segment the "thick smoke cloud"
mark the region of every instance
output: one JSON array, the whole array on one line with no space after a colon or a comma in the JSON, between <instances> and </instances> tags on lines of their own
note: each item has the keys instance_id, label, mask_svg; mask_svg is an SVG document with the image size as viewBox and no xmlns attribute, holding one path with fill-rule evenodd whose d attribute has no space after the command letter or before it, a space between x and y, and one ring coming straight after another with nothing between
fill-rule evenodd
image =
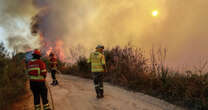
<instances>
[{"instance_id":1,"label":"thick smoke cloud","mask_svg":"<svg viewBox=\"0 0 208 110\"><path fill-rule=\"evenodd\" d=\"M16 52L20 52L25 51L29 49L38 48L39 46L38 38L31 35L30 32L30 25L29 25L31 21L30 22L31 17L38 11L33 7L32 2L32 0L20 0L22 1L16 0L0 0L0 27L3 29L4 33L1 37L3 38L0 38L6 40L6 46L11 50L15 50Z\"/></svg>"},{"instance_id":2,"label":"thick smoke cloud","mask_svg":"<svg viewBox=\"0 0 208 110\"><path fill-rule=\"evenodd\" d=\"M8 39L8 44L9 48L13 48L14 50L18 52L18 51L23 50L29 50L31 48L26 42L28 41L20 36L14 36L12 37L8 37L7 41Z\"/></svg>"},{"instance_id":3,"label":"thick smoke cloud","mask_svg":"<svg viewBox=\"0 0 208 110\"><path fill-rule=\"evenodd\" d=\"M208 7L207 8L208 0L118 0L46 0L25 0L20 3L16 0L4 0L4 6L16 6L7 11L11 15L17 17L23 17L28 16L25 18L33 17L33 19L26 20L29 26L32 21L31 27L33 34L36 33L37 37L40 33L44 37L44 41L49 42L52 46L56 40L63 42L64 51L67 56L70 52L69 48L77 47L78 45L85 48L89 53L98 44L103 44L107 47L112 47L116 45L125 46L129 41L135 46L144 48L148 50L153 46L160 46L168 48L168 61L172 64L197 64L201 56L206 57L208 56L207 48L208 34L206 30L208 27L208 23L207 21L208 17L207 13ZM159 14L156 18L151 16L152 10L158 10ZM5 22L5 19L0 19L0 23ZM10 5L12 4L19 4L17 5Z\"/></svg>"},{"instance_id":4,"label":"thick smoke cloud","mask_svg":"<svg viewBox=\"0 0 208 110\"><path fill-rule=\"evenodd\" d=\"M59 40L63 40L63 38L66 34L66 33L69 29L67 23L66 25L67 19L67 12L66 14L67 8L63 7L64 6L64 2L47 0L34 0L34 6L40 9L39 13L33 17L32 22L32 28L31 30L33 34L42 34L43 37L46 42L51 42L55 44L55 41Z\"/></svg>"}]
</instances>

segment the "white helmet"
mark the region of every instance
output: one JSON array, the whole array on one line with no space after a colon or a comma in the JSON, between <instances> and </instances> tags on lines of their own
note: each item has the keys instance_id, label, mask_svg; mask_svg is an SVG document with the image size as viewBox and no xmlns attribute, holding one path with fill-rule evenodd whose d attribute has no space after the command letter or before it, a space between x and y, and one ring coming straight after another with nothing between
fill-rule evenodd
<instances>
[{"instance_id":1,"label":"white helmet","mask_svg":"<svg viewBox=\"0 0 208 110\"><path fill-rule=\"evenodd\" d=\"M96 49L104 49L104 46L102 45L97 45Z\"/></svg>"}]
</instances>

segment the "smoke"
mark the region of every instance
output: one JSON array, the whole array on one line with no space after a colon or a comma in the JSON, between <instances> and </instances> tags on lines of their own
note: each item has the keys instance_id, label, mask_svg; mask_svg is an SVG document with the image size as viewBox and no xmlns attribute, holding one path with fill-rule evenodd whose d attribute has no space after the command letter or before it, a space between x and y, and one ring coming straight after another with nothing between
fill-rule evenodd
<instances>
[{"instance_id":1,"label":"smoke","mask_svg":"<svg viewBox=\"0 0 208 110\"><path fill-rule=\"evenodd\" d=\"M18 51L22 50L27 50L31 49L30 44L29 46L26 42L28 41L20 36L14 36L12 37L8 37L7 41L8 39L8 47L14 49L14 51L20 52Z\"/></svg>"},{"instance_id":2,"label":"smoke","mask_svg":"<svg viewBox=\"0 0 208 110\"><path fill-rule=\"evenodd\" d=\"M0 26L2 29L4 34L1 35L1 39L4 39L8 48L10 50L18 52L22 52L27 50L30 49L38 48L39 46L38 38L31 35L30 31L30 27L31 17L38 11L33 7L32 2L32 0L20 0L22 1L16 0L0 0Z\"/></svg>"},{"instance_id":3,"label":"smoke","mask_svg":"<svg viewBox=\"0 0 208 110\"><path fill-rule=\"evenodd\" d=\"M197 64L200 57L208 57L207 47L208 45L206 42L208 39L206 30L208 27L208 15L206 14L208 1L204 0L118 0L45 0L25 0L19 4L18 0L4 0L4 7L8 5L8 7L5 13L9 14L9 18L26 18L26 24L31 25L31 31L34 35L43 37L43 42L47 42L48 46L56 47L56 41L61 42L65 55L70 57L70 48L80 46L86 49L86 53L92 51L97 44L102 44L106 47L110 48L116 45L124 46L130 42L136 47L141 47L147 50L154 46L158 47L162 46L168 49L168 62L175 65L180 64ZM158 10L159 14L156 18L151 15L153 10ZM10 19L6 20L0 18L0 23L5 22L10 22ZM34 43L30 44L34 46ZM42 43L41 45L45 47Z\"/></svg>"},{"instance_id":4,"label":"smoke","mask_svg":"<svg viewBox=\"0 0 208 110\"><path fill-rule=\"evenodd\" d=\"M32 28L31 30L33 34L41 34L44 38L45 41L55 43L56 40L63 40L63 38L66 34L66 33L69 29L67 24L65 23L68 22L67 15L67 7L62 7L64 6L64 2L47 0L34 0L34 6L40 9L40 12L36 15L33 17L32 22Z\"/></svg>"},{"instance_id":5,"label":"smoke","mask_svg":"<svg viewBox=\"0 0 208 110\"><path fill-rule=\"evenodd\" d=\"M160 23L156 22L151 25L152 27L148 28L148 29L147 32L144 32L143 37L144 43L146 42L163 45L163 46L168 48L169 52L168 55L169 59L168 59L170 64L171 61L171 63L176 65L180 63L181 64L185 64L194 65L198 64L200 59L203 57L208 57L207 47L208 45L206 42L208 39L207 34L208 36L208 32L206 30L208 27L208 21L207 23L208 16L205 14L208 9L208 7L205 5L208 4L208 1L200 0L194 1L196 0L175 0L173 1L166 1L165 5L166 15L165 19L163 19ZM148 33L149 29L154 31L149 32Z\"/></svg>"}]
</instances>

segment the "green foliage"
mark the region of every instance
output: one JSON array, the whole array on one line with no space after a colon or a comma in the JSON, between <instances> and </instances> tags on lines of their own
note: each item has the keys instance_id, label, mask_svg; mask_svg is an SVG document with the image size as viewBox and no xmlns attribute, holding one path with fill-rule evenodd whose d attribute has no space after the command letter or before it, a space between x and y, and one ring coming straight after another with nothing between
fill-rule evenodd
<instances>
[{"instance_id":1,"label":"green foliage","mask_svg":"<svg viewBox=\"0 0 208 110\"><path fill-rule=\"evenodd\" d=\"M192 71L188 71L186 76L185 73L174 72L164 65L164 58L166 57L166 53L164 53L160 50L156 55L153 51L151 58L147 59L144 55L144 51L141 49L133 48L129 46L122 48L118 46L111 49L105 50L105 54L107 63L108 71L105 75L105 81L110 83L116 85L135 91L143 92L143 93L157 97L178 105L186 107L190 110L208 110L208 75L207 73L203 75L192 74ZM66 74L70 74L79 76L87 78L92 78L92 74L90 72L90 66L87 62L87 58L81 56L75 64L71 65L67 65L62 71ZM166 49L163 50L166 52Z\"/></svg>"},{"instance_id":2,"label":"green foliage","mask_svg":"<svg viewBox=\"0 0 208 110\"><path fill-rule=\"evenodd\" d=\"M23 54L21 53L14 56L12 58L7 55L7 53L4 48L3 44L1 44L0 47L0 83L0 109L6 109L17 97L22 95L23 94L24 94L25 87L26 77L24 73L24 63L22 59L23 58Z\"/></svg>"}]
</instances>

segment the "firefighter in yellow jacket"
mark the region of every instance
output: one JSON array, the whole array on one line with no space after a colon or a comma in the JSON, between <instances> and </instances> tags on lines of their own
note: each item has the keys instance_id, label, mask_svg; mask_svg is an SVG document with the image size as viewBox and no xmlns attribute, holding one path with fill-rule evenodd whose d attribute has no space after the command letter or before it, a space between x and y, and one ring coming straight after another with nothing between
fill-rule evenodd
<instances>
[{"instance_id":1,"label":"firefighter in yellow jacket","mask_svg":"<svg viewBox=\"0 0 208 110\"><path fill-rule=\"evenodd\" d=\"M95 88L97 95L98 100L99 98L103 98L104 97L103 93L104 95L103 84L103 80L104 76L103 73L106 72L106 65L105 56L103 54L104 46L100 45L99 44L96 48L96 51L91 53L89 59L88 58L88 63L91 63L91 71L93 74Z\"/></svg>"}]
</instances>

